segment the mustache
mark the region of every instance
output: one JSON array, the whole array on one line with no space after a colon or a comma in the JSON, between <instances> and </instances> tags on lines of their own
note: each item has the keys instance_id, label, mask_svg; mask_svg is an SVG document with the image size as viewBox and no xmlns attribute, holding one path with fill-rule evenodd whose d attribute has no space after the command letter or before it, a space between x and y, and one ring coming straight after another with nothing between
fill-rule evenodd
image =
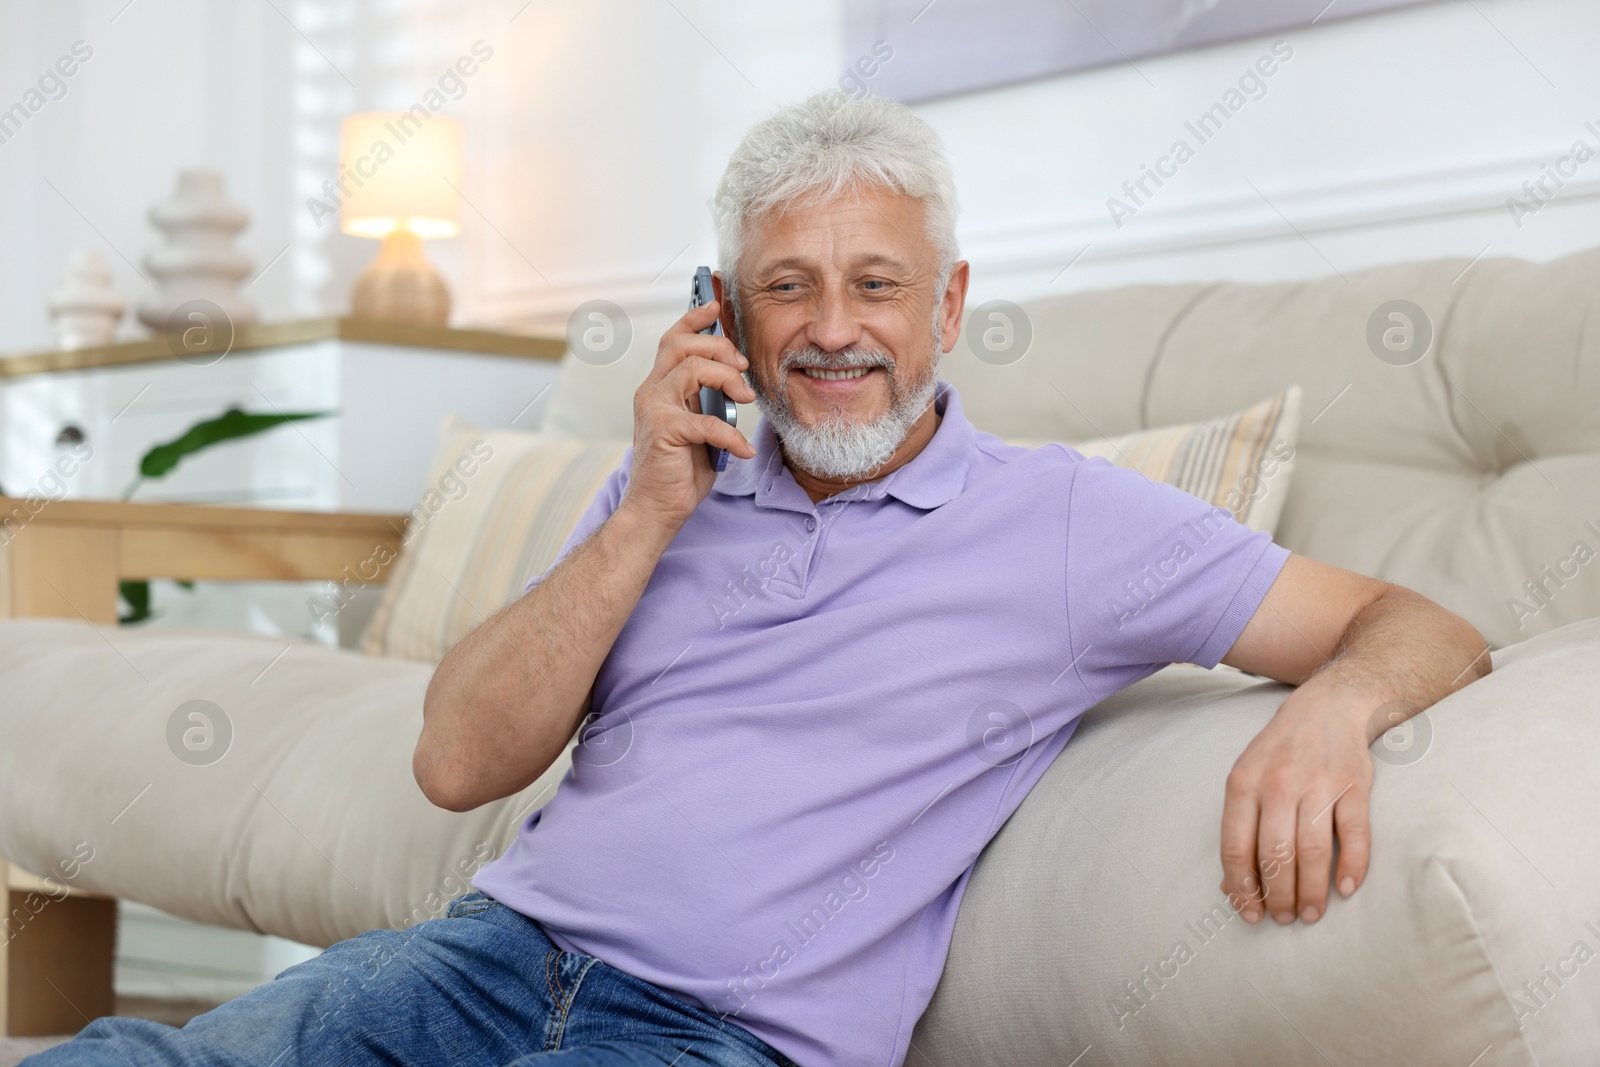
<instances>
[{"instance_id":1,"label":"mustache","mask_svg":"<svg viewBox=\"0 0 1600 1067\"><path fill-rule=\"evenodd\" d=\"M835 352L826 352L815 345L784 352L777 369L780 378L789 371L801 367L835 370L858 367L871 367L882 368L893 376L897 369L894 359L883 351L852 346Z\"/></svg>"}]
</instances>

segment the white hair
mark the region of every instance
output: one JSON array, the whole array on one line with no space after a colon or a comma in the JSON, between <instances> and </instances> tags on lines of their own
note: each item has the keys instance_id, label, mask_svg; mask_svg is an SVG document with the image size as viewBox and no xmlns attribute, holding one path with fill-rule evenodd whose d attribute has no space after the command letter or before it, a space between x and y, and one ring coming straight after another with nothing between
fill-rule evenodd
<instances>
[{"instance_id":1,"label":"white hair","mask_svg":"<svg viewBox=\"0 0 1600 1067\"><path fill-rule=\"evenodd\" d=\"M746 230L753 221L798 203L825 201L859 188L883 187L924 203L927 236L936 253L937 302L959 257L955 233L958 208L953 178L936 132L907 107L869 95L857 98L836 90L817 94L801 103L784 108L750 129L731 156L712 201L720 267L737 319L739 311L738 272Z\"/></svg>"}]
</instances>

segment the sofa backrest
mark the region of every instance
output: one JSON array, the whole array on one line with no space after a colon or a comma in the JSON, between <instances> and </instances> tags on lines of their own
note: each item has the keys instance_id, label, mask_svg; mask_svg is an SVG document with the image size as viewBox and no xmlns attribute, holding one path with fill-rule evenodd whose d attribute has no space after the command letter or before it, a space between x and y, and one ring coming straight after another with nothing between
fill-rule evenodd
<instances>
[{"instance_id":1,"label":"sofa backrest","mask_svg":"<svg viewBox=\"0 0 1600 1067\"><path fill-rule=\"evenodd\" d=\"M1224 415L1297 383L1305 392L1300 445L1276 540L1297 552L1413 588L1468 618L1498 647L1600 612L1600 249L1541 264L1510 259L1444 260L1388 266L1299 283L1138 286L1036 300L1023 305L1034 335L1025 357L1004 367L980 362L963 342L943 361L940 374L960 389L965 410L978 427L1003 437L1075 440ZM631 435L631 393L653 358L655 335L636 323L635 351L617 368L592 368L568 359L550 406L549 429L595 437ZM1425 313L1413 326L1433 334L1424 356L1406 366L1422 346L1380 359L1367 339L1375 316L1378 334L1395 325L1384 305L1407 300Z\"/></svg>"},{"instance_id":2,"label":"sofa backrest","mask_svg":"<svg viewBox=\"0 0 1600 1067\"><path fill-rule=\"evenodd\" d=\"M1296 552L1412 587L1467 617L1499 646L1600 612L1600 249L1541 265L1508 259L1448 260L1389 266L1293 284L1135 287L1060 297L1025 305L1035 333L1031 351L1010 367L952 358L943 372L962 392L966 412L984 429L1028 437L1103 434L1214 415L1298 383L1306 393L1295 471L1276 539ZM1410 366L1399 353L1380 360L1368 342L1369 322L1379 310L1379 333L1394 324L1383 305L1410 300L1432 321L1432 347Z\"/></svg>"}]
</instances>

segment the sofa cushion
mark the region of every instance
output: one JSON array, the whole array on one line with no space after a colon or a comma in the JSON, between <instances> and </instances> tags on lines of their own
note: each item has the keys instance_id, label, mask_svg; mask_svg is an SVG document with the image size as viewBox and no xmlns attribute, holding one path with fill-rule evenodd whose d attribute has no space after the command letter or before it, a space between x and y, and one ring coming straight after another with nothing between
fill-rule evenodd
<instances>
[{"instance_id":1,"label":"sofa cushion","mask_svg":"<svg viewBox=\"0 0 1600 1067\"><path fill-rule=\"evenodd\" d=\"M544 573L608 474L616 467L628 442L622 440L592 443L525 432L483 430L453 415L443 423L424 498L413 510L402 553L362 642L363 653L437 662L455 642L522 592L529 576Z\"/></svg>"},{"instance_id":2,"label":"sofa cushion","mask_svg":"<svg viewBox=\"0 0 1600 1067\"><path fill-rule=\"evenodd\" d=\"M1327 914L1316 924L1243 923L1220 892L1219 834L1225 777L1238 754L1274 712L1288 688L1241 677L1170 668L1092 708L1053 766L981 856L966 893L941 985L914 1035L915 1061L933 1067L979 1063L1068 1064L1093 1045L1083 1063L1229 1065L1589 1063L1600 1044L1600 858L1582 829L1600 801L1600 779L1592 768L1600 732L1600 620L1592 619L1496 652L1491 673L1374 744L1373 849L1369 878L1349 900L1332 893Z\"/></svg>"},{"instance_id":3,"label":"sofa cushion","mask_svg":"<svg viewBox=\"0 0 1600 1067\"><path fill-rule=\"evenodd\" d=\"M470 875L511 841L522 819L551 796L570 759L565 755L522 793L469 813L456 815L430 805L412 778L411 761L431 666L251 635L163 628L97 628L75 620L27 619L0 621L0 855L33 872L51 871L83 841L93 852L71 885L137 900L192 920L265 932L321 946L377 926L398 928L441 914L446 901L466 891Z\"/></svg>"},{"instance_id":4,"label":"sofa cushion","mask_svg":"<svg viewBox=\"0 0 1600 1067\"><path fill-rule=\"evenodd\" d=\"M1274 533L1291 478L1300 423L1301 389L1292 386L1284 392L1234 413L1201 422L1169 426L1076 442L1071 447L1087 456L1103 457L1115 465L1140 470L1150 480L1169 483L1209 503L1227 508L1239 522L1257 531ZM1038 448L1045 441L1014 439L1012 443Z\"/></svg>"}]
</instances>

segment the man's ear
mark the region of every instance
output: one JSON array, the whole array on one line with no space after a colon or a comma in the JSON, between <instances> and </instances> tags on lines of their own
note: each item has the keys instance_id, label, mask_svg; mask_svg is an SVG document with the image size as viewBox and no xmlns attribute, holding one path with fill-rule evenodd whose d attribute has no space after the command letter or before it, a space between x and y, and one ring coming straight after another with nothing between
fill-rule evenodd
<instances>
[{"instance_id":1,"label":"man's ear","mask_svg":"<svg viewBox=\"0 0 1600 1067\"><path fill-rule=\"evenodd\" d=\"M725 337L729 338L737 348L743 349L737 333L732 302L727 293L724 278L720 271L714 271L712 277L714 294L720 306L719 315Z\"/></svg>"},{"instance_id":2,"label":"man's ear","mask_svg":"<svg viewBox=\"0 0 1600 1067\"><path fill-rule=\"evenodd\" d=\"M969 280L969 263L963 260L956 263L952 270L945 291L941 297L942 302L940 310L942 334L945 354L952 351L959 337L964 313L964 306Z\"/></svg>"}]
</instances>

